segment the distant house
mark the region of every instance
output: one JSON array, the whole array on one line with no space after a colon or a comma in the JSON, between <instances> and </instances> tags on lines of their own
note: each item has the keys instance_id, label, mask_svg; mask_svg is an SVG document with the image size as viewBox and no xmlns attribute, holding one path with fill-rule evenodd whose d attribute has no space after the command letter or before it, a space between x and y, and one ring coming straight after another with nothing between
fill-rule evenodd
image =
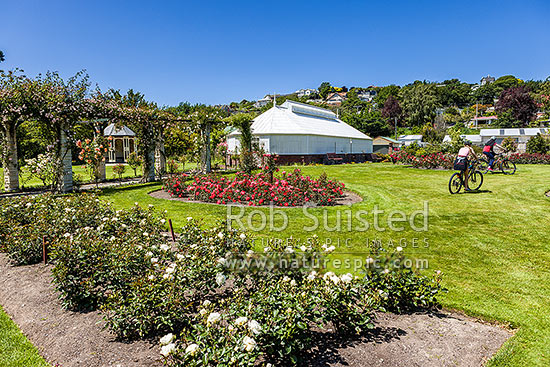
<instances>
[{"instance_id":1,"label":"distant house","mask_svg":"<svg viewBox=\"0 0 550 367\"><path fill-rule=\"evenodd\" d=\"M399 136L398 140L401 145L407 146L412 144L415 143L422 145L422 135L402 135L400 136Z\"/></svg>"},{"instance_id":2,"label":"distant house","mask_svg":"<svg viewBox=\"0 0 550 367\"><path fill-rule=\"evenodd\" d=\"M265 152L278 155L279 163L283 164L294 163L301 163L324 162L328 154L338 155L344 159L357 162L370 159L373 147L371 138L339 119L334 112L326 109L293 101L287 100L281 105L274 106L254 119L251 127L254 139ZM228 151L232 156L240 151L240 133L237 129L229 133L227 137Z\"/></svg>"},{"instance_id":3,"label":"distant house","mask_svg":"<svg viewBox=\"0 0 550 367\"><path fill-rule=\"evenodd\" d=\"M135 145L136 134L128 127L124 126L117 128L114 123L107 126L104 130L104 136L110 139L108 153L106 157L106 163L126 163L130 154L136 151L136 143Z\"/></svg>"},{"instance_id":4,"label":"distant house","mask_svg":"<svg viewBox=\"0 0 550 367\"><path fill-rule=\"evenodd\" d=\"M490 125L491 124L499 118L496 116L477 116L479 117L475 117L471 120L470 121L470 126L476 127L480 124L486 124Z\"/></svg>"},{"instance_id":5,"label":"distant house","mask_svg":"<svg viewBox=\"0 0 550 367\"><path fill-rule=\"evenodd\" d=\"M470 135L462 134L464 135L460 135L463 139L468 140L471 142L472 142L472 144L480 146L484 144L483 143L481 135ZM450 136L449 135L445 135L445 137L443 139L443 143L450 143L452 140Z\"/></svg>"},{"instance_id":6,"label":"distant house","mask_svg":"<svg viewBox=\"0 0 550 367\"><path fill-rule=\"evenodd\" d=\"M488 76L481 78L480 82L480 86L483 86L495 82L495 78L491 76L488 75Z\"/></svg>"},{"instance_id":7,"label":"distant house","mask_svg":"<svg viewBox=\"0 0 550 367\"><path fill-rule=\"evenodd\" d=\"M513 139L518 144L517 148L519 152L525 152L526 148L526 144L529 139L538 134L546 134L550 133L550 128L509 128L507 129L481 129L480 134L483 144L489 140L492 136L496 136L496 141L500 144L504 139L509 137Z\"/></svg>"},{"instance_id":8,"label":"distant house","mask_svg":"<svg viewBox=\"0 0 550 367\"><path fill-rule=\"evenodd\" d=\"M265 106L273 102L273 96L270 95L266 95L265 97L255 102L254 105L255 108L260 108Z\"/></svg>"},{"instance_id":9,"label":"distant house","mask_svg":"<svg viewBox=\"0 0 550 367\"><path fill-rule=\"evenodd\" d=\"M347 93L345 92L336 92L329 94L325 100L326 105L336 106L340 106L344 100L345 101L347 98Z\"/></svg>"},{"instance_id":10,"label":"distant house","mask_svg":"<svg viewBox=\"0 0 550 367\"><path fill-rule=\"evenodd\" d=\"M376 97L377 93L375 90L366 90L368 91L363 91L357 94L357 96L361 101L370 102Z\"/></svg>"},{"instance_id":11,"label":"distant house","mask_svg":"<svg viewBox=\"0 0 550 367\"><path fill-rule=\"evenodd\" d=\"M393 148L397 148L401 146L401 143L397 140L388 137L378 136L380 137L376 137L373 141L373 153L384 154L388 154L391 146L392 150Z\"/></svg>"},{"instance_id":12,"label":"distant house","mask_svg":"<svg viewBox=\"0 0 550 367\"><path fill-rule=\"evenodd\" d=\"M300 98L306 96L310 97L309 96L317 94L317 90L315 89L301 89L295 92L295 94Z\"/></svg>"}]
</instances>

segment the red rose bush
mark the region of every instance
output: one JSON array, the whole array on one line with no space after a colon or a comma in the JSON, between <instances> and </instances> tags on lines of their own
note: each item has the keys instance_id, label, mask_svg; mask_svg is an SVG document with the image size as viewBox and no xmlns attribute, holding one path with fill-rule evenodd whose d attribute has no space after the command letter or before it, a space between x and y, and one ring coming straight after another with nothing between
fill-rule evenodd
<instances>
[{"instance_id":1,"label":"red rose bush","mask_svg":"<svg viewBox=\"0 0 550 367\"><path fill-rule=\"evenodd\" d=\"M272 204L278 206L299 206L307 204L326 206L335 205L337 199L344 196L344 183L329 180L324 173L317 179L302 175L300 169L295 169L291 174L283 171L280 176L271 178L270 174L262 172L253 175L240 172L232 178L215 175L196 176L193 180L187 182L188 176L182 175L171 178L166 181L164 187L173 197L188 197L194 200L220 204L239 204L251 206L259 206Z\"/></svg>"}]
</instances>

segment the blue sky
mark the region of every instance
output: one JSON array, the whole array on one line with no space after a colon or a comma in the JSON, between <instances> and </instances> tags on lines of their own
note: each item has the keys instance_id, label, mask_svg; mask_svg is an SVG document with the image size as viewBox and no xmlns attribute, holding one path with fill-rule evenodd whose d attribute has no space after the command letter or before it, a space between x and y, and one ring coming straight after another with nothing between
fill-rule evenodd
<instances>
[{"instance_id":1,"label":"blue sky","mask_svg":"<svg viewBox=\"0 0 550 367\"><path fill-rule=\"evenodd\" d=\"M22 68L29 76L52 69L67 77L85 68L93 81L103 89L112 87L124 91L130 88L140 91L161 105L173 105L183 102L215 104L257 99L269 92L286 93L301 88L316 88L323 80L339 86L356 86L404 84L417 80L441 81L453 77L475 83L484 75L498 76L512 74L524 79L543 79L550 75L550 1L543 1L347 1L116 1L46 1L0 0L0 49L6 54L6 61L0 65L2 69Z\"/></svg>"}]
</instances>

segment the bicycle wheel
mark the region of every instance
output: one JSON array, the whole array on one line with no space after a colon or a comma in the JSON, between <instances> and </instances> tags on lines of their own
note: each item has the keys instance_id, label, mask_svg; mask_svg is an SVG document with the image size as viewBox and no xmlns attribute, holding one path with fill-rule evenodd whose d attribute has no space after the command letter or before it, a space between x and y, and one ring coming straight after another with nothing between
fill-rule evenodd
<instances>
[{"instance_id":1,"label":"bicycle wheel","mask_svg":"<svg viewBox=\"0 0 550 367\"><path fill-rule=\"evenodd\" d=\"M516 167L515 163L510 161L506 159L507 160L502 161L500 166L501 170L504 174L510 175L515 173L516 171Z\"/></svg>"},{"instance_id":2,"label":"bicycle wheel","mask_svg":"<svg viewBox=\"0 0 550 367\"><path fill-rule=\"evenodd\" d=\"M480 159L478 165L479 172L480 171L484 173L487 173L489 166L489 162L485 159Z\"/></svg>"},{"instance_id":3,"label":"bicycle wheel","mask_svg":"<svg viewBox=\"0 0 550 367\"><path fill-rule=\"evenodd\" d=\"M475 171L469 174L469 188L473 190L479 190L483 183L483 175L480 171Z\"/></svg>"},{"instance_id":4,"label":"bicycle wheel","mask_svg":"<svg viewBox=\"0 0 550 367\"><path fill-rule=\"evenodd\" d=\"M455 194L459 192L461 189L463 184L462 181L461 173L459 172L455 172L451 177L449 181L449 191L451 194Z\"/></svg>"}]
</instances>

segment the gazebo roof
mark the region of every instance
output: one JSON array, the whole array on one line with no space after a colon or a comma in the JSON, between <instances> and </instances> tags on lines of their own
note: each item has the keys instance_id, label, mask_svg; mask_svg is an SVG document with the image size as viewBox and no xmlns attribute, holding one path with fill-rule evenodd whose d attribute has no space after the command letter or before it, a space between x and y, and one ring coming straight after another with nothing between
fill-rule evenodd
<instances>
[{"instance_id":1,"label":"gazebo roof","mask_svg":"<svg viewBox=\"0 0 550 367\"><path fill-rule=\"evenodd\" d=\"M116 128L114 123L109 124L104 130L104 136L124 136L135 137L136 134L129 128L127 126L123 126L119 128Z\"/></svg>"}]
</instances>

